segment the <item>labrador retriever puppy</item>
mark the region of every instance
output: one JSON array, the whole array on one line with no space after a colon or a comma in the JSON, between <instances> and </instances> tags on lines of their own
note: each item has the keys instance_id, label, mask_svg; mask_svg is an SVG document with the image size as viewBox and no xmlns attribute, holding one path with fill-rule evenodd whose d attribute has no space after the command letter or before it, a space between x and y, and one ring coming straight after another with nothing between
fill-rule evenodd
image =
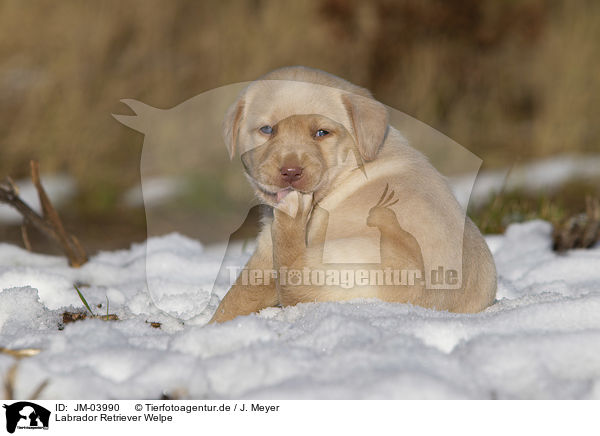
<instances>
[{"instance_id":1,"label":"labrador retriever puppy","mask_svg":"<svg viewBox=\"0 0 600 436\"><path fill-rule=\"evenodd\" d=\"M481 311L495 301L497 281L494 260L481 234L459 205L442 175L389 124L387 109L366 90L328 73L304 67L286 67L271 72L248 86L229 109L224 120L224 138L232 159L239 152L248 178L258 197L272 212L264 216L255 251L235 283L221 302L210 322L222 322L272 306L286 306L304 302L341 301L362 298L375 298L390 302L408 303L438 310L469 313Z\"/></svg>"}]
</instances>

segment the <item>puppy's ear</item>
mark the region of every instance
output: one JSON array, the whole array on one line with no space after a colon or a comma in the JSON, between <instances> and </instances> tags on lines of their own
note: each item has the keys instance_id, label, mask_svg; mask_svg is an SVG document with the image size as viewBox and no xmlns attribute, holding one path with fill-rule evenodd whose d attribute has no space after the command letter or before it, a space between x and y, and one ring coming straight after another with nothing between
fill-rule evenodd
<instances>
[{"instance_id":1,"label":"puppy's ear","mask_svg":"<svg viewBox=\"0 0 600 436\"><path fill-rule=\"evenodd\" d=\"M354 130L359 151L364 160L369 161L374 159L387 134L389 119L389 115L385 106L374 99L354 94L343 94L342 99L343 103L350 117Z\"/></svg>"},{"instance_id":2,"label":"puppy's ear","mask_svg":"<svg viewBox=\"0 0 600 436\"><path fill-rule=\"evenodd\" d=\"M245 103L244 99L240 98L239 100L229 107L225 115L222 127L223 127L223 137L231 159L234 157L238 140L240 125L243 115Z\"/></svg>"}]
</instances>

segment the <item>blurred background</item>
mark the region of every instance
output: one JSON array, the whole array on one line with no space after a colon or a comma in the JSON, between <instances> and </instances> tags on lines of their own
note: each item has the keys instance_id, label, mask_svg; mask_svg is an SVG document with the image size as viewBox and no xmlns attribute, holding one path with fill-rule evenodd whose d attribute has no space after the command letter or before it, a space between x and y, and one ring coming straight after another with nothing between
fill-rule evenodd
<instances>
[{"instance_id":1,"label":"blurred background","mask_svg":"<svg viewBox=\"0 0 600 436\"><path fill-rule=\"evenodd\" d=\"M10 175L26 192L30 159L39 159L44 182L69 229L78 236L90 252L128 246L147 237L144 209L135 198L139 190L142 135L116 122L111 113L132 114L119 100L130 97L158 108L171 108L200 93L229 84L251 80L275 68L287 65L304 65L322 69L370 89L379 100L434 127L483 159L482 177L495 187L481 193L469 212L485 232L502 232L510 222L539 217L556 222L584 208L585 195L599 196L600 174L600 5L599 1L483 0L318 0L296 1L258 0L160 1L156 0L38 1L1 0L0 13L0 178ZM223 220L223 211L214 207L221 195L204 182L185 194L187 207L206 212L206 225L216 216ZM0 240L21 244L20 222L0 210ZM32 232L35 251L53 251L52 247Z\"/></svg>"}]
</instances>

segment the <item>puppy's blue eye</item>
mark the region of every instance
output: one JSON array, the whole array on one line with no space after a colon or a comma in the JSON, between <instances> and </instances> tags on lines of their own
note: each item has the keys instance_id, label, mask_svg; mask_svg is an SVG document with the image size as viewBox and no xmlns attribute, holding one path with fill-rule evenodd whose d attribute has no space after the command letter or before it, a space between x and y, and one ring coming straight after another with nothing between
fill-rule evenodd
<instances>
[{"instance_id":1,"label":"puppy's blue eye","mask_svg":"<svg viewBox=\"0 0 600 436\"><path fill-rule=\"evenodd\" d=\"M271 126L265 125L267 126L264 126L259 129L262 133L267 134L269 135L273 133L273 130Z\"/></svg>"},{"instance_id":2,"label":"puppy's blue eye","mask_svg":"<svg viewBox=\"0 0 600 436\"><path fill-rule=\"evenodd\" d=\"M320 129L316 132L315 136L318 137L320 137L328 135L329 133L328 131L321 129Z\"/></svg>"}]
</instances>

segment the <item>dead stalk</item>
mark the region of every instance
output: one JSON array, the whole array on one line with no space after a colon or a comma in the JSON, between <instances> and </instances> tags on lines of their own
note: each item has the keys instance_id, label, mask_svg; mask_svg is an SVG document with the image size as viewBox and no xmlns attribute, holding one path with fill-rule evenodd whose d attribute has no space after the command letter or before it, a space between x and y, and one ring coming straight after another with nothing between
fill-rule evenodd
<instances>
[{"instance_id":1,"label":"dead stalk","mask_svg":"<svg viewBox=\"0 0 600 436\"><path fill-rule=\"evenodd\" d=\"M28 223L32 225L56 243L66 255L72 267L79 267L87 262L87 254L75 236L67 233L57 212L47 195L41 181L39 174L39 162L32 160L30 164L32 181L36 189L42 209L42 216L37 213L19 197L18 189L12 180L8 177L0 186L0 202L7 204L19 212L23 218L22 234L25 247L31 251L31 245L25 227Z\"/></svg>"}]
</instances>

